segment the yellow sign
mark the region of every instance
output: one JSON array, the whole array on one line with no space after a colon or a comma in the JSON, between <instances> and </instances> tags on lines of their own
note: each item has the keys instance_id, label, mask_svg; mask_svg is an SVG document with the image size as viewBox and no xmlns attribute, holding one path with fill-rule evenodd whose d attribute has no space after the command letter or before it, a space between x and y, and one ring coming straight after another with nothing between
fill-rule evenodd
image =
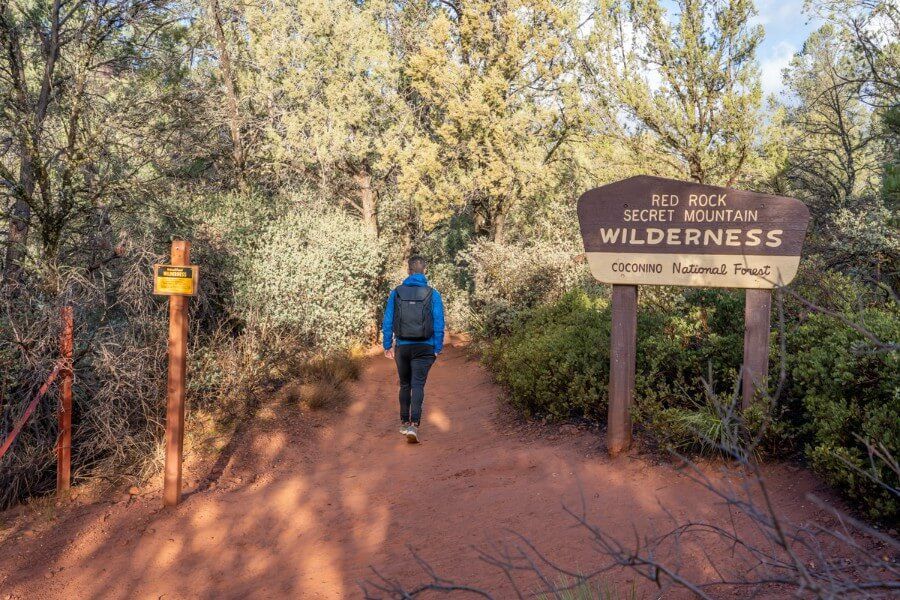
<instances>
[{"instance_id":1,"label":"yellow sign","mask_svg":"<svg viewBox=\"0 0 900 600\"><path fill-rule=\"evenodd\" d=\"M178 295L193 296L197 293L199 269L196 265L157 265L153 266L154 272L154 287L153 294L158 295Z\"/></svg>"}]
</instances>

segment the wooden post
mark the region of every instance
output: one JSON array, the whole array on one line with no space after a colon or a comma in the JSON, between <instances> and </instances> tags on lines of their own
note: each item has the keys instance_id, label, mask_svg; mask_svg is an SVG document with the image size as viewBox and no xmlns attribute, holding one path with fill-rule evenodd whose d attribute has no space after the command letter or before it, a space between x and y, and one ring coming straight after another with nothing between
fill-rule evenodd
<instances>
[{"instance_id":1,"label":"wooden post","mask_svg":"<svg viewBox=\"0 0 900 600\"><path fill-rule=\"evenodd\" d=\"M73 342L73 310L71 306L63 306L61 312L62 328L60 340L60 357L63 363L60 373L60 401L58 413L59 435L57 446L57 495L63 497L67 495L70 489L71 481L71 445L72 423L72 390L73 372L72 368Z\"/></svg>"},{"instance_id":2,"label":"wooden post","mask_svg":"<svg viewBox=\"0 0 900 600\"><path fill-rule=\"evenodd\" d=\"M629 448L632 441L632 427L630 411L634 396L636 359L636 337L637 285L612 285L612 321L610 341L610 374L607 442L609 455L615 456Z\"/></svg>"},{"instance_id":3,"label":"wooden post","mask_svg":"<svg viewBox=\"0 0 900 600\"><path fill-rule=\"evenodd\" d=\"M187 296L173 295L169 297L169 320L168 365L165 455L164 486L164 506L177 506L181 498L185 387L187 340L188 327ZM190 260L190 242L177 240L171 243L171 265L188 265Z\"/></svg>"},{"instance_id":4,"label":"wooden post","mask_svg":"<svg viewBox=\"0 0 900 600\"><path fill-rule=\"evenodd\" d=\"M746 410L750 407L754 399L763 396L767 393L771 300L771 290L765 289L747 289L745 296L745 319L743 371L742 382L742 409Z\"/></svg>"}]
</instances>

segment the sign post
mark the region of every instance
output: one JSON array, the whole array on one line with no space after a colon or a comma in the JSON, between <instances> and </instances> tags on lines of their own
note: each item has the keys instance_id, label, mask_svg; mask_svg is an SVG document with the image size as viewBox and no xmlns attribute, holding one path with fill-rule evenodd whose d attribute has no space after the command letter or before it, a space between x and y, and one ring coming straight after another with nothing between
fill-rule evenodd
<instances>
[{"instance_id":1,"label":"sign post","mask_svg":"<svg viewBox=\"0 0 900 600\"><path fill-rule=\"evenodd\" d=\"M742 373L742 409L748 409L755 398L764 397L767 393L767 384L769 349L771 302L771 291L767 289L747 289L745 293L745 304L744 343Z\"/></svg>"},{"instance_id":2,"label":"sign post","mask_svg":"<svg viewBox=\"0 0 900 600\"><path fill-rule=\"evenodd\" d=\"M169 296L169 321L168 366L164 479L164 506L175 506L181 501L186 362L188 327L188 296L195 295L197 290L198 267L190 265L190 242L177 240L171 243L171 265L154 265L154 294Z\"/></svg>"},{"instance_id":3,"label":"sign post","mask_svg":"<svg viewBox=\"0 0 900 600\"><path fill-rule=\"evenodd\" d=\"M809 217L808 208L797 199L640 175L591 190L579 197L577 210L587 261L596 280L613 285L609 399L608 448L613 456L628 448L631 438L630 407L634 394L637 284L737 288L746 288L745 329L742 406L746 409L756 396L765 393L768 367L771 289L786 285L796 276Z\"/></svg>"},{"instance_id":4,"label":"sign post","mask_svg":"<svg viewBox=\"0 0 900 600\"><path fill-rule=\"evenodd\" d=\"M612 324L610 338L610 371L607 445L609 454L615 456L630 447L632 439L632 429L630 409L634 398L636 360L637 285L612 285Z\"/></svg>"},{"instance_id":5,"label":"sign post","mask_svg":"<svg viewBox=\"0 0 900 600\"><path fill-rule=\"evenodd\" d=\"M60 401L58 413L59 436L57 444L57 495L62 498L68 493L71 483L71 445L72 423L72 392L73 370L72 360L73 350L73 307L64 305L60 310L62 326L60 341L60 357L63 364L60 370Z\"/></svg>"}]
</instances>

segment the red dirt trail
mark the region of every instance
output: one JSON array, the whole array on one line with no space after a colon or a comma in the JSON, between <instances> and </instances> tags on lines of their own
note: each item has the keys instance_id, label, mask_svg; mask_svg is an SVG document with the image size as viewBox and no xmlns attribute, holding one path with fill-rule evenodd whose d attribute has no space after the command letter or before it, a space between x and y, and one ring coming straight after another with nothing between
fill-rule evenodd
<instances>
[{"instance_id":1,"label":"red dirt trail","mask_svg":"<svg viewBox=\"0 0 900 600\"><path fill-rule=\"evenodd\" d=\"M198 476L201 482L176 509L161 510L158 490L129 500L64 507L55 518L41 521L35 513L0 534L0 599L86 598L287 598L320 599L361 598L360 581L375 578L369 566L412 587L429 579L411 557L411 547L442 576L490 590L498 599L515 596L503 574L479 559L477 549L515 540L514 530L561 563L583 573L600 563L583 534L562 510L563 503L577 509L584 497L591 521L630 542L635 530L664 529L669 523L664 507L676 517L702 518L728 526L728 512L672 465L656 463L637 453L609 460L597 433L568 426L524 427L503 409L502 392L464 348L449 346L434 366L428 382L421 445L408 444L398 433L394 363L377 355L367 360L360 380L350 385L346 407L327 413L299 413L298 407L276 402L262 408L216 463ZM810 474L785 466L774 466L768 472L775 503L793 520L809 519L815 513L802 496L822 486ZM632 589L633 573L612 570L604 581L624 591ZM636 597L657 597L653 587L638 579ZM697 549L685 548L687 564L701 555ZM724 477L715 466L707 468L713 478Z\"/></svg>"}]
</instances>

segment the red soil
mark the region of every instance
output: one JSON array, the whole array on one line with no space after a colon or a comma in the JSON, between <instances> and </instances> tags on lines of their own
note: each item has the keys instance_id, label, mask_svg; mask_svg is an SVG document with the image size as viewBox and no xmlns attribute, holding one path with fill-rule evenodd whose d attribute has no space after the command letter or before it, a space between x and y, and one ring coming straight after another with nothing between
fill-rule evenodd
<instances>
[{"instance_id":1,"label":"red soil","mask_svg":"<svg viewBox=\"0 0 900 600\"><path fill-rule=\"evenodd\" d=\"M600 562L583 533L562 510L563 503L577 509L584 497L591 521L629 542L637 531L663 530L671 524L664 508L677 518L691 517L729 525L728 511L675 467L635 453L610 460L597 433L568 426L524 427L502 408L501 392L481 366L458 347L449 347L433 368L428 383L421 445L408 444L397 432L394 364L379 356L368 360L360 381L351 385L347 406L329 413L301 413L297 407L275 402L263 408L219 458L178 508L161 510L158 489L126 500L65 507L51 521L25 509L0 539L0 598L361 598L358 582L374 578L370 567L411 586L429 579L411 557L410 546L442 576L492 591L497 599L514 596L503 574L479 559L476 548L488 549L498 542L516 542L511 530L524 535L549 556L574 570L587 571ZM810 474L785 466L774 466L767 471L775 504L790 518L800 521L815 514L803 495L821 486ZM630 591L635 575L614 569L604 579L609 585ZM703 570L700 548L687 546L684 557L695 573ZM638 597L654 597L656 589L639 578L635 583ZM717 466L706 469L712 478L724 479Z\"/></svg>"}]
</instances>

